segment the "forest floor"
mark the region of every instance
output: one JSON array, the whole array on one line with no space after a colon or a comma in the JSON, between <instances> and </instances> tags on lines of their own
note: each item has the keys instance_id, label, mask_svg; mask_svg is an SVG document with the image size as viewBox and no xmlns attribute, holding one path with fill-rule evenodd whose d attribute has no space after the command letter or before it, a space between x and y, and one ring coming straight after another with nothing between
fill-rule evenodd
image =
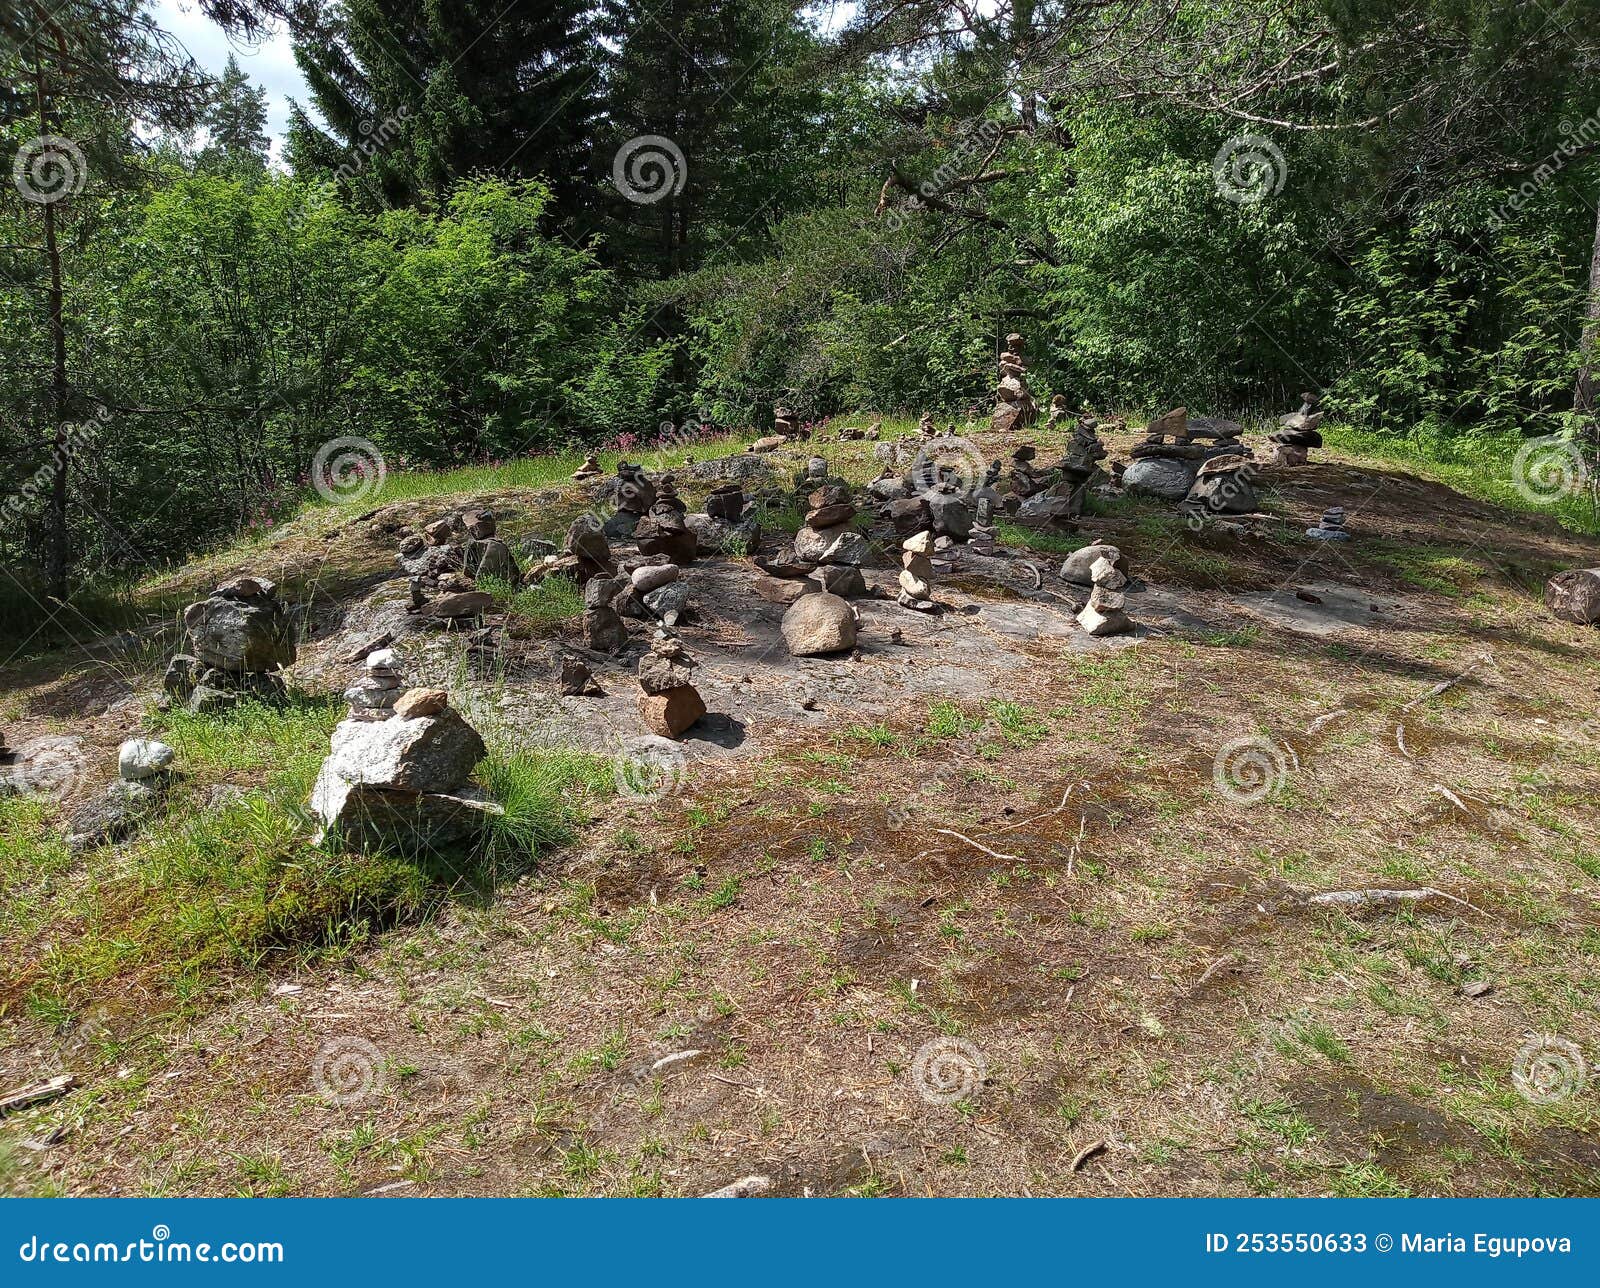
<instances>
[{"instance_id":1,"label":"forest floor","mask_svg":"<svg viewBox=\"0 0 1600 1288\"><path fill-rule=\"evenodd\" d=\"M941 582L937 617L865 599L859 658L792 659L776 640L781 607L755 597L748 560L705 559L689 573L702 615L682 631L711 711L658 800L618 797L607 757L640 728L629 683L606 683L605 699L557 697L549 657L567 622L539 622L487 663L445 636L406 652L408 676L444 680L491 742L591 757L564 767L578 825L533 868L440 883L387 874L384 901L328 897L351 875L304 845L303 787L323 754L350 668L336 662L405 598L393 554L398 529L470 503L495 509L509 533L557 535L586 504L560 459L518 483L376 496L363 516L316 507L253 547L224 552L145 588L153 624L0 669L0 721L13 748L43 736L81 739L85 774L66 801L0 800L0 1091L71 1071L78 1089L0 1121L0 1191L55 1194L696 1195L756 1174L787 1195L1600 1194L1600 1079L1583 1080L1600 1043L1600 660L1593 632L1553 620L1539 602L1544 579L1563 567L1600 565L1600 543L1371 458L1329 449L1302 468L1267 473L1255 536L1189 533L1169 506L1117 500L1072 539L1003 528L1047 569L1092 536L1119 544L1145 589L1128 597L1137 636L1090 642L1063 602L980 577ZM174 606L237 569L279 578L307 608L294 711L184 721L152 711ZM143 727L175 743L188 779L156 836L76 857L60 841L63 813L114 778L116 745ZM871 442L829 442L780 453L782 481L815 449L857 480L876 473ZM1318 892L1378 888L1439 893L1378 908L1315 904ZM1345 505L1354 540L1339 547L1302 535L1328 504ZM1016 445L978 434L988 454Z\"/></svg>"}]
</instances>

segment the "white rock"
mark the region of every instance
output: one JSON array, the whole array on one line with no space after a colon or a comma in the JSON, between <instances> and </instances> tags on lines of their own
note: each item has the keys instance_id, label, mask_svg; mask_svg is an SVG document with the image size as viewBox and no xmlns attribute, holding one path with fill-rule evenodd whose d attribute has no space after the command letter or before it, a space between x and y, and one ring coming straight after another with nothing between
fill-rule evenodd
<instances>
[{"instance_id":1,"label":"white rock","mask_svg":"<svg viewBox=\"0 0 1600 1288\"><path fill-rule=\"evenodd\" d=\"M175 750L161 741L142 739L132 739L122 743L119 749L119 773L122 780L131 782L155 776L168 768L175 760Z\"/></svg>"}]
</instances>

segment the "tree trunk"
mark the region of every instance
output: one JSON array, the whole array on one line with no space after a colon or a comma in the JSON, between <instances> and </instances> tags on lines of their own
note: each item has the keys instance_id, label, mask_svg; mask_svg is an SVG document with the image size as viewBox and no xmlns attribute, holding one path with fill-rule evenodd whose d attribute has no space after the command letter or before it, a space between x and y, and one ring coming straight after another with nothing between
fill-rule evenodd
<instances>
[{"instance_id":1,"label":"tree trunk","mask_svg":"<svg viewBox=\"0 0 1600 1288\"><path fill-rule=\"evenodd\" d=\"M47 586L50 597L64 603L69 589L68 473L70 465L67 418L70 400L67 366L62 275L53 201L47 200L41 205L46 256L49 270L48 321L52 350L51 413L53 428L51 450L53 473L47 524ZM35 65L35 97L41 136L50 134L43 68Z\"/></svg>"},{"instance_id":2,"label":"tree trunk","mask_svg":"<svg viewBox=\"0 0 1600 1288\"><path fill-rule=\"evenodd\" d=\"M1596 415L1597 390L1596 349L1600 342L1600 216L1598 214L1590 266L1585 322L1580 341L1580 366L1574 389L1573 400L1574 412L1586 421L1581 428L1590 443L1600 452L1600 432L1597 428Z\"/></svg>"}]
</instances>

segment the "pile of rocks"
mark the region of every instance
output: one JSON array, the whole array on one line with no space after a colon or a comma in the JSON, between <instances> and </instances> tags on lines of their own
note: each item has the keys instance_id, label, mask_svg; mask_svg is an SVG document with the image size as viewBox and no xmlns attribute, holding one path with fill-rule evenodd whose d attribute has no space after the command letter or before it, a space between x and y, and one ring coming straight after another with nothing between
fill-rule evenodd
<instances>
[{"instance_id":1,"label":"pile of rocks","mask_svg":"<svg viewBox=\"0 0 1600 1288\"><path fill-rule=\"evenodd\" d=\"M973 523L968 536L967 548L972 553L988 557L996 557L999 552L996 530L993 524L994 501L988 496L980 496L976 503Z\"/></svg>"},{"instance_id":2,"label":"pile of rocks","mask_svg":"<svg viewBox=\"0 0 1600 1288\"><path fill-rule=\"evenodd\" d=\"M171 658L163 682L170 702L181 703L196 714L224 710L249 695L272 700L284 694L283 680L275 673L296 660L295 630L287 608L278 600L274 583L263 578L242 575L222 584L205 599L187 607L182 617L190 649Z\"/></svg>"},{"instance_id":3,"label":"pile of rocks","mask_svg":"<svg viewBox=\"0 0 1600 1288\"><path fill-rule=\"evenodd\" d=\"M1198 518L1226 514L1249 514L1259 509L1259 500L1254 487L1256 468L1250 457L1240 454L1211 457L1201 464L1194 482L1181 505L1190 514Z\"/></svg>"},{"instance_id":4,"label":"pile of rocks","mask_svg":"<svg viewBox=\"0 0 1600 1288\"><path fill-rule=\"evenodd\" d=\"M1072 503L1071 514L1081 514L1087 490L1100 473L1099 464L1107 455L1107 450L1099 438L1099 421L1093 414L1086 412L1075 421L1073 436L1067 447L1061 469L1063 477L1070 489Z\"/></svg>"},{"instance_id":5,"label":"pile of rocks","mask_svg":"<svg viewBox=\"0 0 1600 1288\"><path fill-rule=\"evenodd\" d=\"M1319 427L1324 414L1317 409L1318 398L1312 392L1302 392L1302 404L1299 410L1280 418L1280 429L1268 437L1274 448L1269 462L1278 465L1298 466L1306 463L1310 449L1323 447L1323 441Z\"/></svg>"},{"instance_id":6,"label":"pile of rocks","mask_svg":"<svg viewBox=\"0 0 1600 1288\"><path fill-rule=\"evenodd\" d=\"M175 752L169 745L152 739L131 739L120 744L118 756L118 777L101 798L77 809L69 820L68 845L74 853L126 840L159 811L172 783Z\"/></svg>"},{"instance_id":7,"label":"pile of rocks","mask_svg":"<svg viewBox=\"0 0 1600 1288\"><path fill-rule=\"evenodd\" d=\"M686 520L687 506L678 495L673 474L660 476L655 485L655 497L645 517L636 524L633 534L641 553L650 556L661 555L676 564L685 565L692 563L698 554L698 537Z\"/></svg>"},{"instance_id":8,"label":"pile of rocks","mask_svg":"<svg viewBox=\"0 0 1600 1288\"><path fill-rule=\"evenodd\" d=\"M1351 537L1345 526L1346 515L1342 506L1332 506L1325 510L1318 525L1306 530L1306 535L1312 539L1337 542L1349 541Z\"/></svg>"},{"instance_id":9,"label":"pile of rocks","mask_svg":"<svg viewBox=\"0 0 1600 1288\"><path fill-rule=\"evenodd\" d=\"M937 547L934 532L924 531L907 538L902 544L902 567L898 579L900 588L896 600L901 606L924 612L933 612L937 606L933 599L933 565L931 557Z\"/></svg>"},{"instance_id":10,"label":"pile of rocks","mask_svg":"<svg viewBox=\"0 0 1600 1288\"><path fill-rule=\"evenodd\" d=\"M1061 574L1064 580L1078 584L1090 584L1092 589L1087 603L1076 618L1087 634L1097 637L1127 633L1135 628L1125 609L1125 590L1130 582L1127 559L1117 547L1103 543L1094 543L1074 552L1064 564Z\"/></svg>"},{"instance_id":11,"label":"pile of rocks","mask_svg":"<svg viewBox=\"0 0 1600 1288\"><path fill-rule=\"evenodd\" d=\"M391 715L404 687L396 652L390 648L380 648L369 653L365 659L363 672L345 691L343 696L349 705L347 719L359 721L372 721L385 719Z\"/></svg>"},{"instance_id":12,"label":"pile of rocks","mask_svg":"<svg viewBox=\"0 0 1600 1288\"><path fill-rule=\"evenodd\" d=\"M1036 469L1033 465L1038 450L1031 444L1023 444L1012 452L1012 466L1009 477L1011 494L1020 501L1046 491L1055 480L1050 472Z\"/></svg>"},{"instance_id":13,"label":"pile of rocks","mask_svg":"<svg viewBox=\"0 0 1600 1288\"><path fill-rule=\"evenodd\" d=\"M867 538L851 526L859 510L851 498L848 486L840 483L826 483L809 495L805 521L796 533L793 544L796 560L809 565L845 565L858 567L865 562L870 550Z\"/></svg>"},{"instance_id":14,"label":"pile of rocks","mask_svg":"<svg viewBox=\"0 0 1600 1288\"><path fill-rule=\"evenodd\" d=\"M655 503L657 495L655 486L647 476L642 466L623 461L617 465L617 477L611 486L612 498L617 510L604 524L604 535L611 540L619 540L632 536L636 527L648 514Z\"/></svg>"},{"instance_id":15,"label":"pile of rocks","mask_svg":"<svg viewBox=\"0 0 1600 1288\"><path fill-rule=\"evenodd\" d=\"M477 577L494 578L515 586L522 576L515 553L498 535L496 516L488 510L476 509L449 514L427 525L421 534L410 535L400 546L397 557L401 568L409 576L410 610L423 618L445 624L478 617L494 604L493 596L475 586Z\"/></svg>"},{"instance_id":16,"label":"pile of rocks","mask_svg":"<svg viewBox=\"0 0 1600 1288\"><path fill-rule=\"evenodd\" d=\"M933 438L939 436L939 431L930 412L924 412L919 419L918 426L918 435L923 438Z\"/></svg>"},{"instance_id":17,"label":"pile of rocks","mask_svg":"<svg viewBox=\"0 0 1600 1288\"><path fill-rule=\"evenodd\" d=\"M779 405L774 408L774 434L789 440L800 436L801 432L799 424L793 412L787 406Z\"/></svg>"},{"instance_id":18,"label":"pile of rocks","mask_svg":"<svg viewBox=\"0 0 1600 1288\"><path fill-rule=\"evenodd\" d=\"M1188 495L1202 464L1213 459L1232 456L1248 460L1248 450L1239 440L1244 428L1235 422L1206 417L1190 418L1185 407L1181 406L1149 423L1146 437L1130 451L1132 459L1121 475L1123 484L1129 491L1181 503Z\"/></svg>"},{"instance_id":19,"label":"pile of rocks","mask_svg":"<svg viewBox=\"0 0 1600 1288\"><path fill-rule=\"evenodd\" d=\"M448 703L448 694L438 689L401 689L386 710L341 721L332 734L331 751L320 769L309 805L320 826L315 844L333 837L354 848L380 846L422 852L456 844L475 836L490 816L504 812L469 783L473 769L487 752L481 736Z\"/></svg>"},{"instance_id":20,"label":"pile of rocks","mask_svg":"<svg viewBox=\"0 0 1600 1288\"><path fill-rule=\"evenodd\" d=\"M638 700L641 717L653 733L666 738L679 738L708 712L704 701L692 682L692 675L696 662L688 656L679 640L663 631L657 633L648 653L640 660L637 676L640 691Z\"/></svg>"},{"instance_id":21,"label":"pile of rocks","mask_svg":"<svg viewBox=\"0 0 1600 1288\"><path fill-rule=\"evenodd\" d=\"M1006 346L999 358L999 377L996 406L991 414L991 428L994 432L1007 433L1030 427L1037 418L1037 407L1026 380L1026 364L1022 356L1022 336L1016 332L1006 336Z\"/></svg>"}]
</instances>

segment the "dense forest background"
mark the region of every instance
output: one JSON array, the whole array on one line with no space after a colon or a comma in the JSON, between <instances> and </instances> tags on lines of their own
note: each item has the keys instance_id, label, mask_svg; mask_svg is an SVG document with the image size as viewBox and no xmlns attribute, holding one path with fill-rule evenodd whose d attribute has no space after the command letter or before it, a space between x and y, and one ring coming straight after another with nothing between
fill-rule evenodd
<instances>
[{"instance_id":1,"label":"dense forest background","mask_svg":"<svg viewBox=\"0 0 1600 1288\"><path fill-rule=\"evenodd\" d=\"M1581 434L1593 411L1600 137L1600 0L1204 0L872 0L832 7L759 0L199 0L241 37L287 24L313 97L296 112L281 165L269 165L263 96L236 67L210 77L131 0L0 0L0 562L37 596L164 562L293 509L318 446L340 435L373 439L394 466L502 459L564 442L651 441L664 426L761 427L779 400L809 419L847 410L964 413L991 393L997 335L1022 330L1036 361L1036 390L1102 408L1245 413L1287 409L1311 388L1346 422L1407 436Z\"/></svg>"}]
</instances>

